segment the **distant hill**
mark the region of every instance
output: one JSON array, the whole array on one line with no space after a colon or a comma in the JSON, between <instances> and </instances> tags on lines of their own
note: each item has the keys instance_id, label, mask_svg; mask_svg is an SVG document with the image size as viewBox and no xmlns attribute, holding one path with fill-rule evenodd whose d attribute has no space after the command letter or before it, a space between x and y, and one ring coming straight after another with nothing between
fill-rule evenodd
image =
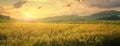
<instances>
[{"instance_id":1,"label":"distant hill","mask_svg":"<svg viewBox=\"0 0 120 46\"><path fill-rule=\"evenodd\" d=\"M14 20L16 19L11 18L11 17L0 14L0 22L9 22Z\"/></svg>"},{"instance_id":2,"label":"distant hill","mask_svg":"<svg viewBox=\"0 0 120 46\"><path fill-rule=\"evenodd\" d=\"M93 14L89 16L86 16L82 17L84 16L74 15L66 15L60 16L50 17L42 19L37 20L39 21L46 22L75 22L82 21L95 20L120 20L120 12L118 11L112 10L108 10L110 11L104 11Z\"/></svg>"},{"instance_id":3,"label":"distant hill","mask_svg":"<svg viewBox=\"0 0 120 46\"><path fill-rule=\"evenodd\" d=\"M111 10L109 11L104 11L97 13L93 14L87 18L94 20L120 20L120 12L119 11Z\"/></svg>"},{"instance_id":4,"label":"distant hill","mask_svg":"<svg viewBox=\"0 0 120 46\"><path fill-rule=\"evenodd\" d=\"M45 18L44 19L40 19L40 21L45 22L74 22L79 21L83 19L83 17L76 15L65 15L61 16L58 16Z\"/></svg>"}]
</instances>

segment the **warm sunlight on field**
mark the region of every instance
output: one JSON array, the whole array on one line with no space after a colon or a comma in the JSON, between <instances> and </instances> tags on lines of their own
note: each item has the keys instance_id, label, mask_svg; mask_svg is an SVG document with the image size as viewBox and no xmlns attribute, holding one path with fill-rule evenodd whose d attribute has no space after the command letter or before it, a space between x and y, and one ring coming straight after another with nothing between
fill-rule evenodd
<instances>
[{"instance_id":1,"label":"warm sunlight on field","mask_svg":"<svg viewBox=\"0 0 120 46\"><path fill-rule=\"evenodd\" d=\"M0 46L120 46L120 0L0 0Z\"/></svg>"},{"instance_id":2,"label":"warm sunlight on field","mask_svg":"<svg viewBox=\"0 0 120 46\"><path fill-rule=\"evenodd\" d=\"M0 23L0 46L106 46L119 45L119 42L115 41L117 40L115 39L120 40L120 33L119 35L120 31L119 32L120 28L120 25L114 24L51 24L35 23Z\"/></svg>"}]
</instances>

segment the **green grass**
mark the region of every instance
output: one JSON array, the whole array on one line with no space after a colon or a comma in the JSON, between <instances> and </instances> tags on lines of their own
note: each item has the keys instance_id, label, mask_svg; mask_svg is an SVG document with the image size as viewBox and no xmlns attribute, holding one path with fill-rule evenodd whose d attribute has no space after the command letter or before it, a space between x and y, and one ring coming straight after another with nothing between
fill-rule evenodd
<instances>
[{"instance_id":1,"label":"green grass","mask_svg":"<svg viewBox=\"0 0 120 46\"><path fill-rule=\"evenodd\" d=\"M97 24L84 24L86 23L82 24L60 24L44 23L20 23L16 22L18 23L0 23L0 46L119 46L120 40L120 25L118 24L105 24L101 23ZM113 23L112 21L111 23Z\"/></svg>"}]
</instances>

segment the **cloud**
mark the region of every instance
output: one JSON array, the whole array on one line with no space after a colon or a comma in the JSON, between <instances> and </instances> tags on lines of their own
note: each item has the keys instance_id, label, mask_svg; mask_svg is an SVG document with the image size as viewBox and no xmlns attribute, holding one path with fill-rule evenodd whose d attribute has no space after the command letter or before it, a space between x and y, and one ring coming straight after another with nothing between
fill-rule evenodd
<instances>
[{"instance_id":1,"label":"cloud","mask_svg":"<svg viewBox=\"0 0 120 46\"><path fill-rule=\"evenodd\" d=\"M2 7L0 7L0 13L5 13L6 11L7 10Z\"/></svg>"},{"instance_id":2,"label":"cloud","mask_svg":"<svg viewBox=\"0 0 120 46\"><path fill-rule=\"evenodd\" d=\"M18 2L14 4L14 8L19 8L23 6L27 1L18 1Z\"/></svg>"},{"instance_id":3,"label":"cloud","mask_svg":"<svg viewBox=\"0 0 120 46\"><path fill-rule=\"evenodd\" d=\"M120 0L84 0L83 3L83 4L95 7L102 8L116 8L120 7Z\"/></svg>"},{"instance_id":4,"label":"cloud","mask_svg":"<svg viewBox=\"0 0 120 46\"><path fill-rule=\"evenodd\" d=\"M2 7L0 7L0 14L7 15L5 16L10 16L11 13L8 11L9 10Z\"/></svg>"}]
</instances>

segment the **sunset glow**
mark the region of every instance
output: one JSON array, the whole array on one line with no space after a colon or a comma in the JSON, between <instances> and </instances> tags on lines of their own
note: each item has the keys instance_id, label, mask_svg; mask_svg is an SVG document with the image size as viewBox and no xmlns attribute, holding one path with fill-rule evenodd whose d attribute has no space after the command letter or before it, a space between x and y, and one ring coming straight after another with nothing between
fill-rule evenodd
<instances>
[{"instance_id":1,"label":"sunset glow","mask_svg":"<svg viewBox=\"0 0 120 46\"><path fill-rule=\"evenodd\" d=\"M25 14L24 12L24 16L28 17L28 18L32 17L32 14L30 12L26 12Z\"/></svg>"},{"instance_id":2,"label":"sunset glow","mask_svg":"<svg viewBox=\"0 0 120 46\"><path fill-rule=\"evenodd\" d=\"M17 19L21 19L26 18L31 19L35 19L48 17L62 15L66 15L75 14L83 16L89 15L94 13L97 12L105 10L112 9L118 10L119 9L117 5L114 3L119 3L119 2L118 0L114 1L113 0L107 1L105 2L112 2L109 4L110 3L106 4L104 1L94 0L89 1L85 0L0 0L0 5L1 3L0 8L0 13L5 14ZM116 5L114 6L116 7L112 7L112 4ZM101 3L96 3L98 1ZM88 14L83 14L86 13ZM107 5L104 5L105 4Z\"/></svg>"},{"instance_id":3,"label":"sunset glow","mask_svg":"<svg viewBox=\"0 0 120 46\"><path fill-rule=\"evenodd\" d=\"M0 0L0 46L120 46L120 0Z\"/></svg>"}]
</instances>

